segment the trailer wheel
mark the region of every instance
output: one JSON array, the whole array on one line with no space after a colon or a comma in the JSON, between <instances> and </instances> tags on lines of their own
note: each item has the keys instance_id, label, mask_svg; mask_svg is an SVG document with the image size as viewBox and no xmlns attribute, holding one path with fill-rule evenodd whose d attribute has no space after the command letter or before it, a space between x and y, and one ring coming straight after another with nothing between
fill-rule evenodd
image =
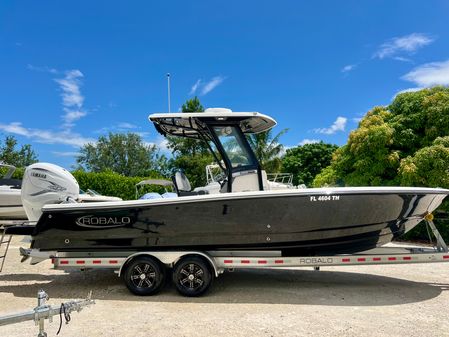
<instances>
[{"instance_id":1,"label":"trailer wheel","mask_svg":"<svg viewBox=\"0 0 449 337\"><path fill-rule=\"evenodd\" d=\"M126 286L134 294L142 296L152 295L158 292L164 284L165 274L165 270L157 259L147 256L141 256L132 260L127 266L123 275Z\"/></svg>"},{"instance_id":2,"label":"trailer wheel","mask_svg":"<svg viewBox=\"0 0 449 337\"><path fill-rule=\"evenodd\" d=\"M173 282L179 293L185 296L192 297L200 296L207 291L211 284L213 277L210 270L209 265L205 260L199 257L191 256L187 256L176 263L176 264L173 270Z\"/></svg>"}]
</instances>

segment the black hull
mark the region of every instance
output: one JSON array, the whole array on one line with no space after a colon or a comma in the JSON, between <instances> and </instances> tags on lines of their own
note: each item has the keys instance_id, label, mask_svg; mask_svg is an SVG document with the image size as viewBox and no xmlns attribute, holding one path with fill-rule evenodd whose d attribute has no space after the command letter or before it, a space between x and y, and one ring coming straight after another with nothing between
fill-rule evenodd
<instances>
[{"instance_id":1,"label":"black hull","mask_svg":"<svg viewBox=\"0 0 449 337\"><path fill-rule=\"evenodd\" d=\"M326 194L318 192L310 193L299 192L271 194L253 193L244 196L240 195L226 194L216 198L209 196L188 197L158 201L112 203L71 207L70 205L46 210L34 229L32 247L42 250L71 251L92 251L186 250L281 250L284 256L353 253L371 249L389 242L417 225L427 213L438 207L446 195L445 193L379 192L375 193L351 192L338 189Z\"/></svg>"}]
</instances>

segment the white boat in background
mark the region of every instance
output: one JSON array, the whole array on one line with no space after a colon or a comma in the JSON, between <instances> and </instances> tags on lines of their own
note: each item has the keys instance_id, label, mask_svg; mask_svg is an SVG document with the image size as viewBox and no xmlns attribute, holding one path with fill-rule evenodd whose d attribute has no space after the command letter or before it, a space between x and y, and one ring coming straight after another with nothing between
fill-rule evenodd
<instances>
[{"instance_id":1,"label":"white boat in background","mask_svg":"<svg viewBox=\"0 0 449 337\"><path fill-rule=\"evenodd\" d=\"M91 189L87 189L87 191L84 191L80 189L79 198L78 196L78 201L83 203L96 202L105 202L122 201L122 198L102 195L96 191Z\"/></svg>"},{"instance_id":2,"label":"white boat in background","mask_svg":"<svg viewBox=\"0 0 449 337\"><path fill-rule=\"evenodd\" d=\"M12 178L13 174L17 168L12 165L8 165L4 163L0 163L0 168L6 169L6 173L0 178L0 220L28 220L24 209L22 205L21 194L21 180Z\"/></svg>"},{"instance_id":3,"label":"white boat in background","mask_svg":"<svg viewBox=\"0 0 449 337\"><path fill-rule=\"evenodd\" d=\"M21 191L22 180L18 179L13 179L12 177L16 169L14 165L9 165L4 163L0 163L0 168L6 171L0 179L0 221L11 220L28 220L27 216L22 204ZM87 191L80 190L78 201L83 203L98 202L105 202L122 201L121 198L110 196L105 196L89 188Z\"/></svg>"}]
</instances>

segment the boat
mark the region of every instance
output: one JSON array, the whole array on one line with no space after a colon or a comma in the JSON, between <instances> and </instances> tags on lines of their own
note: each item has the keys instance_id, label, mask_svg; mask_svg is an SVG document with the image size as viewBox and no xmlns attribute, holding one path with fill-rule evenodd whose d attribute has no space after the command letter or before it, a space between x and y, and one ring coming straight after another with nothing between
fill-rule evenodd
<instances>
[{"instance_id":1,"label":"boat","mask_svg":"<svg viewBox=\"0 0 449 337\"><path fill-rule=\"evenodd\" d=\"M56 165L41 163L31 165L26 169L22 191L23 201L28 217L38 223L34 226L8 228L8 234L27 234L32 236L31 248L38 251L83 252L189 251L239 252L244 251L277 251L283 256L312 256L362 252L385 244L410 230L436 209L449 193L448 189L411 187L343 187L270 189L265 173L246 139L247 135L266 131L277 125L273 118L257 112L236 112L220 109L210 109L200 113L159 113L148 116L157 131L165 136L176 136L202 140L208 144L211 152L224 173L217 182L219 186L218 194L204 190L193 190L184 172L176 172L173 178L176 197L97 203L77 203L79 187L76 181L70 173Z\"/></svg>"},{"instance_id":2,"label":"boat","mask_svg":"<svg viewBox=\"0 0 449 337\"><path fill-rule=\"evenodd\" d=\"M107 196L103 195L96 191L92 189L88 189L85 191L81 189L80 190L78 200L80 202L88 203L91 202L104 202L108 201L111 202L122 201L122 198L111 196Z\"/></svg>"},{"instance_id":3,"label":"boat","mask_svg":"<svg viewBox=\"0 0 449 337\"><path fill-rule=\"evenodd\" d=\"M0 221L7 220L27 220L26 214L24 209L22 205L21 196L21 180L17 179L13 179L12 177L17 167L0 162L0 169L5 170L5 172L0 179Z\"/></svg>"}]
</instances>

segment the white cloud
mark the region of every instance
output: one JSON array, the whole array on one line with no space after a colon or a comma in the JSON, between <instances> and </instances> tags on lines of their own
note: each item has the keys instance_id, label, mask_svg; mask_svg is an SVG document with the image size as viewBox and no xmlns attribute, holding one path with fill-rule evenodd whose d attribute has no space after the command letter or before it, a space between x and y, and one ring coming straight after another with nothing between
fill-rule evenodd
<instances>
[{"instance_id":1,"label":"white cloud","mask_svg":"<svg viewBox=\"0 0 449 337\"><path fill-rule=\"evenodd\" d=\"M62 91L61 96L63 100L63 110L65 113L62 117L65 122L65 127L68 128L73 127L73 122L83 117L87 114L82 108L84 100L84 97L81 93L80 88L82 84L81 79L85 76L78 69L74 69L65 72L64 78L56 79L55 80L60 86Z\"/></svg>"},{"instance_id":2,"label":"white cloud","mask_svg":"<svg viewBox=\"0 0 449 337\"><path fill-rule=\"evenodd\" d=\"M449 60L441 62L436 62L424 64L415 68L411 71L402 77L403 80L409 81L415 83L419 87L423 88L438 85L449 85Z\"/></svg>"},{"instance_id":3,"label":"white cloud","mask_svg":"<svg viewBox=\"0 0 449 337\"><path fill-rule=\"evenodd\" d=\"M419 87L415 87L413 88L409 88L401 90L395 93L393 97L392 96L393 101L397 95L408 92L414 92L424 89Z\"/></svg>"},{"instance_id":4,"label":"white cloud","mask_svg":"<svg viewBox=\"0 0 449 337\"><path fill-rule=\"evenodd\" d=\"M156 145L159 146L157 147L163 151L170 151L170 149L168 147L168 141L165 137L161 136L158 136Z\"/></svg>"},{"instance_id":5,"label":"white cloud","mask_svg":"<svg viewBox=\"0 0 449 337\"><path fill-rule=\"evenodd\" d=\"M148 132L132 132L138 135L142 138L144 138L150 135L152 133Z\"/></svg>"},{"instance_id":6,"label":"white cloud","mask_svg":"<svg viewBox=\"0 0 449 337\"><path fill-rule=\"evenodd\" d=\"M80 153L78 152L66 152L52 151L52 154L56 155L54 156L63 157L75 157L80 155Z\"/></svg>"},{"instance_id":7,"label":"white cloud","mask_svg":"<svg viewBox=\"0 0 449 337\"><path fill-rule=\"evenodd\" d=\"M116 124L108 126L105 126L99 129L93 131L94 133L99 134L105 134L111 132L133 132L139 134L143 137L149 134L148 132L139 132L135 131L142 128L140 126L131 123L125 122L121 122Z\"/></svg>"},{"instance_id":8,"label":"white cloud","mask_svg":"<svg viewBox=\"0 0 449 337\"><path fill-rule=\"evenodd\" d=\"M64 116L64 118L68 124L79 119L85 116L86 114L86 112L78 110L73 110L65 109L63 110L67 113Z\"/></svg>"},{"instance_id":9,"label":"white cloud","mask_svg":"<svg viewBox=\"0 0 449 337\"><path fill-rule=\"evenodd\" d=\"M189 95L194 95L195 93L199 93L199 95L203 96L207 94L213 90L223 82L226 78L227 77L221 76L215 76L210 80L206 82L205 82L201 79L199 79L193 84L189 93Z\"/></svg>"},{"instance_id":10,"label":"white cloud","mask_svg":"<svg viewBox=\"0 0 449 337\"><path fill-rule=\"evenodd\" d=\"M13 122L8 124L4 124L0 123L0 130L9 133L18 135L23 136L27 138L31 138L34 142L49 144L59 144L70 145L76 147L80 147L90 142L92 143L96 140L89 138L84 137L81 135L67 130L60 132L58 132L41 129L26 128L19 122Z\"/></svg>"},{"instance_id":11,"label":"white cloud","mask_svg":"<svg viewBox=\"0 0 449 337\"><path fill-rule=\"evenodd\" d=\"M53 68L45 67L39 67L28 64L27 68L32 71L45 72L64 76L53 80L60 85L62 102L64 114L62 116L64 122L62 130L55 131L48 128L44 129L30 128L23 126L21 122L12 122L8 124L0 123L0 130L4 132L21 136L31 139L33 142L49 144L58 144L67 145L75 147L81 147L88 143L94 143L95 139L83 136L70 130L74 126L74 122L87 115L83 108L84 98L80 89L82 82L83 74L77 69L61 72ZM56 152L54 154L60 156L74 156L76 152Z\"/></svg>"},{"instance_id":12,"label":"white cloud","mask_svg":"<svg viewBox=\"0 0 449 337\"><path fill-rule=\"evenodd\" d=\"M213 90L223 82L226 78L227 77L222 76L216 76L211 79L212 80L206 81L206 82L201 79L198 79L192 86L190 92L189 90L189 95L193 95L197 93L199 93L199 95L203 96L207 94ZM181 108L178 110L181 111Z\"/></svg>"},{"instance_id":13,"label":"white cloud","mask_svg":"<svg viewBox=\"0 0 449 337\"><path fill-rule=\"evenodd\" d=\"M124 122L117 124L118 128L127 129L134 129L139 127L135 125L130 123Z\"/></svg>"},{"instance_id":14,"label":"white cloud","mask_svg":"<svg viewBox=\"0 0 449 337\"><path fill-rule=\"evenodd\" d=\"M164 137L160 135L159 134L155 142L143 142L148 146L156 146L161 152L169 154L171 151L168 147L168 140Z\"/></svg>"},{"instance_id":15,"label":"white cloud","mask_svg":"<svg viewBox=\"0 0 449 337\"><path fill-rule=\"evenodd\" d=\"M413 33L408 35L400 37L396 37L389 40L382 44L374 54L372 58L376 58L383 59L389 57L393 57L400 53L412 54L419 49L431 43L436 39L426 34L420 33ZM396 59L404 61L409 59L401 59L396 57Z\"/></svg>"},{"instance_id":16,"label":"white cloud","mask_svg":"<svg viewBox=\"0 0 449 337\"><path fill-rule=\"evenodd\" d=\"M338 131L344 131L347 122L347 118L339 116L331 126L327 128L320 128L314 129L315 134L316 133L325 134L331 135L329 134L334 134Z\"/></svg>"},{"instance_id":17,"label":"white cloud","mask_svg":"<svg viewBox=\"0 0 449 337\"><path fill-rule=\"evenodd\" d=\"M46 72L59 75L64 74L64 78L57 78L53 80L58 83L62 92L61 95L63 102L62 102L64 114L61 118L65 121L63 127L68 130L74 126L74 122L87 115L85 110L83 109L84 97L81 93L80 88L82 84L83 73L79 69L74 69L63 72L57 70L57 69L46 66L35 66L29 63L26 67L30 70L40 72Z\"/></svg>"},{"instance_id":18,"label":"white cloud","mask_svg":"<svg viewBox=\"0 0 449 337\"><path fill-rule=\"evenodd\" d=\"M198 89L202 82L201 78L200 80L199 78L192 86L190 91L189 94L190 95L194 95Z\"/></svg>"},{"instance_id":19,"label":"white cloud","mask_svg":"<svg viewBox=\"0 0 449 337\"><path fill-rule=\"evenodd\" d=\"M341 69L342 74L343 73L346 73L351 71L355 69L358 66L355 64L350 64L345 66Z\"/></svg>"},{"instance_id":20,"label":"white cloud","mask_svg":"<svg viewBox=\"0 0 449 337\"><path fill-rule=\"evenodd\" d=\"M318 143L321 141L317 139L303 139L298 145L302 146L308 144L313 144Z\"/></svg>"},{"instance_id":21,"label":"white cloud","mask_svg":"<svg viewBox=\"0 0 449 337\"><path fill-rule=\"evenodd\" d=\"M225 80L225 77L219 76L214 76L210 81L203 85L201 92L201 95L205 95L212 91L213 90Z\"/></svg>"},{"instance_id":22,"label":"white cloud","mask_svg":"<svg viewBox=\"0 0 449 337\"><path fill-rule=\"evenodd\" d=\"M410 59L405 57L398 56L393 57L394 60L405 62L413 63L414 62Z\"/></svg>"},{"instance_id":23,"label":"white cloud","mask_svg":"<svg viewBox=\"0 0 449 337\"><path fill-rule=\"evenodd\" d=\"M42 66L44 67L39 66L35 66L30 64L27 64L27 68L30 70L40 72L48 72L53 74L57 74L58 72L55 68L51 68L47 66Z\"/></svg>"}]
</instances>

